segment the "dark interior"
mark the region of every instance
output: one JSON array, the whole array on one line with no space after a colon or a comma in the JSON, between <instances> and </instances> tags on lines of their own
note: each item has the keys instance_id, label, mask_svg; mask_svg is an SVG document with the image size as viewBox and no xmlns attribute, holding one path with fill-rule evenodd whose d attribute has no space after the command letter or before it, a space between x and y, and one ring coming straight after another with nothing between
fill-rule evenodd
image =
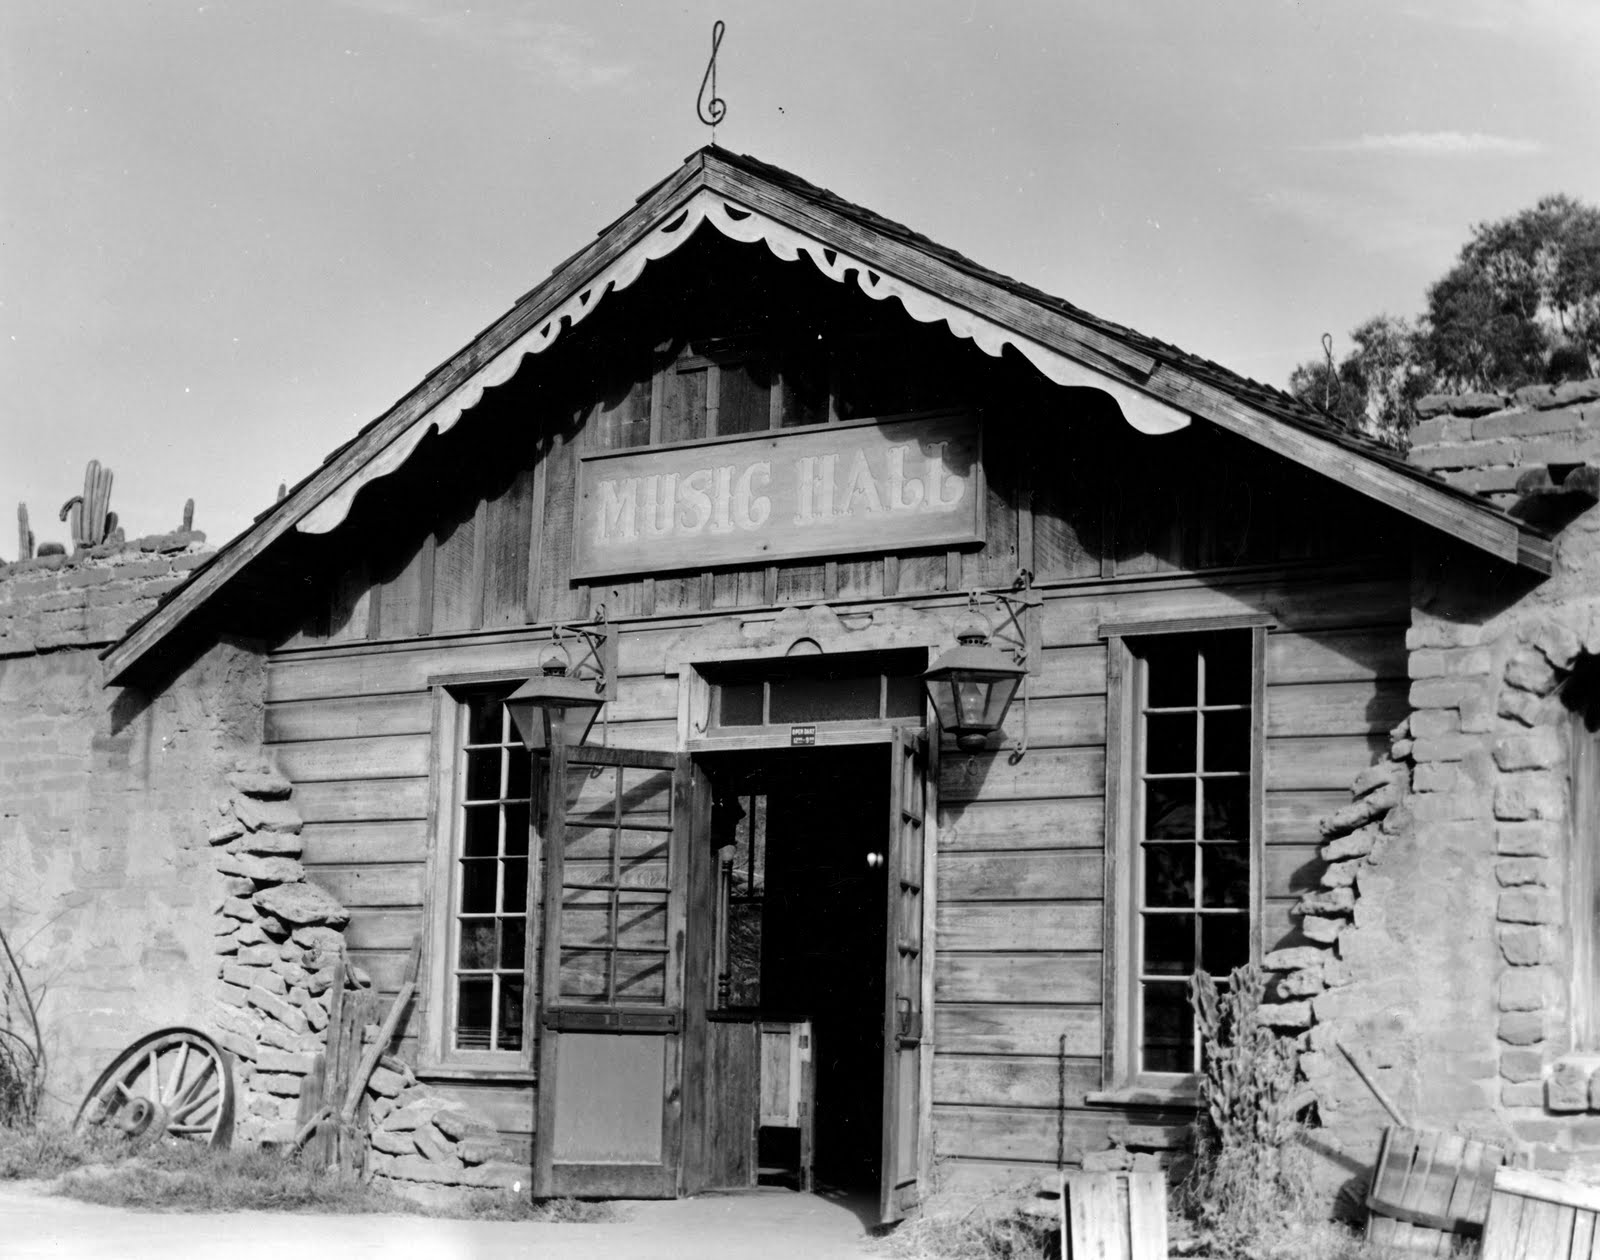
<instances>
[{"instance_id":1,"label":"dark interior","mask_svg":"<svg viewBox=\"0 0 1600 1260\"><path fill-rule=\"evenodd\" d=\"M844 1189L877 1189L881 1158L886 896L884 850L887 838L888 778L885 750L877 746L718 755L706 760L718 809L713 839L724 874L725 947L719 951L718 1001L724 1010L812 1021L816 1059L815 1175L819 1184ZM790 1164L792 1132L762 1133L762 1166Z\"/></svg>"}]
</instances>

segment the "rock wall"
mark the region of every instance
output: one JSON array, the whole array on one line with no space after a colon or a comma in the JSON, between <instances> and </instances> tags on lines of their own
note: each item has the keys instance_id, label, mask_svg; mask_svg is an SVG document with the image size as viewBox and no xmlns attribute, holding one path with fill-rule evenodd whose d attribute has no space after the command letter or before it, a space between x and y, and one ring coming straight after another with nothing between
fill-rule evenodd
<instances>
[{"instance_id":1,"label":"rock wall","mask_svg":"<svg viewBox=\"0 0 1600 1260\"><path fill-rule=\"evenodd\" d=\"M1435 538L1418 543L1408 635L1411 715L1396 734L1389 763L1370 772L1397 785L1392 809L1378 826L1333 836L1323 856L1356 863L1324 965L1345 982L1310 995L1303 1069L1317 1095L1325 1145L1355 1167L1369 1161L1386 1118L1334 1046L1339 1039L1367 1051L1385 1088L1414 1121L1501 1142L1548 1168L1600 1170L1600 1119L1590 1119L1591 1077L1600 1059L1574 1052L1569 995L1575 924L1566 910L1572 844L1595 844L1595 826L1572 828L1569 722L1561 687L1587 657L1600 654L1600 512L1584 489L1600 454L1600 381L1565 386L1424 402L1413 453L1417 461L1521 514L1550 513L1553 496L1563 499L1552 523L1560 526L1554 575L1539 583ZM1302 968L1284 973L1291 986Z\"/></svg>"}]
</instances>

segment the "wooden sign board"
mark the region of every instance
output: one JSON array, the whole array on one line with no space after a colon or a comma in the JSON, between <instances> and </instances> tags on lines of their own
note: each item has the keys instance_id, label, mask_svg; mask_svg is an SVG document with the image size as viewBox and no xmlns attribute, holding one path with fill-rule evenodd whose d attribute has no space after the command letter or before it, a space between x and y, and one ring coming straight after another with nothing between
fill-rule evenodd
<instances>
[{"instance_id":1,"label":"wooden sign board","mask_svg":"<svg viewBox=\"0 0 1600 1260\"><path fill-rule=\"evenodd\" d=\"M978 420L970 415L942 415L895 421L812 426L713 440L584 455L579 463L574 536L574 575L579 578L706 568L851 553L879 553L982 542L985 501Z\"/></svg>"}]
</instances>

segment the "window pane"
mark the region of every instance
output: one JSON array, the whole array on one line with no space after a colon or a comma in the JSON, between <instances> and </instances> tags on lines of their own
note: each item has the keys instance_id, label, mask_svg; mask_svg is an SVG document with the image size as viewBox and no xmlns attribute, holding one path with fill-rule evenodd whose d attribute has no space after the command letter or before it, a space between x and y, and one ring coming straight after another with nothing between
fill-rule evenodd
<instances>
[{"instance_id":1,"label":"window pane","mask_svg":"<svg viewBox=\"0 0 1600 1260\"><path fill-rule=\"evenodd\" d=\"M759 682L741 682L719 685L719 723L726 726L762 725L763 684Z\"/></svg>"},{"instance_id":2,"label":"window pane","mask_svg":"<svg viewBox=\"0 0 1600 1260\"><path fill-rule=\"evenodd\" d=\"M1246 710L1205 714L1203 719L1205 740L1204 769L1208 771L1246 771L1249 767L1250 743L1250 713Z\"/></svg>"},{"instance_id":3,"label":"window pane","mask_svg":"<svg viewBox=\"0 0 1600 1260\"><path fill-rule=\"evenodd\" d=\"M509 855L523 855L528 852L530 827L529 816L529 806L525 803L503 805L505 827L503 852Z\"/></svg>"},{"instance_id":4,"label":"window pane","mask_svg":"<svg viewBox=\"0 0 1600 1260\"><path fill-rule=\"evenodd\" d=\"M1207 844L1201 847L1203 899L1202 905L1207 908L1246 908L1249 903L1250 869L1248 846L1244 841L1232 844Z\"/></svg>"},{"instance_id":5,"label":"window pane","mask_svg":"<svg viewBox=\"0 0 1600 1260\"><path fill-rule=\"evenodd\" d=\"M526 925L523 918L505 918L500 921L500 954L498 964L501 969L520 972L524 969L525 959Z\"/></svg>"},{"instance_id":6,"label":"window pane","mask_svg":"<svg viewBox=\"0 0 1600 1260\"><path fill-rule=\"evenodd\" d=\"M634 953L619 950L616 957L616 999L621 1003L661 1002L665 995L665 955L654 953Z\"/></svg>"},{"instance_id":7,"label":"window pane","mask_svg":"<svg viewBox=\"0 0 1600 1260\"><path fill-rule=\"evenodd\" d=\"M1196 715L1192 713L1150 714L1146 720L1146 771L1152 773L1191 772L1196 768L1197 746Z\"/></svg>"},{"instance_id":8,"label":"window pane","mask_svg":"<svg viewBox=\"0 0 1600 1260\"><path fill-rule=\"evenodd\" d=\"M1152 844L1145 846L1145 878L1144 889L1145 905L1153 907L1190 907L1194 906L1195 876L1194 866L1195 858L1193 844Z\"/></svg>"},{"instance_id":9,"label":"window pane","mask_svg":"<svg viewBox=\"0 0 1600 1260\"><path fill-rule=\"evenodd\" d=\"M533 758L526 750L516 746L507 752L508 766L508 774L506 794L507 799L528 799L531 794L531 777Z\"/></svg>"},{"instance_id":10,"label":"window pane","mask_svg":"<svg viewBox=\"0 0 1600 1260\"><path fill-rule=\"evenodd\" d=\"M500 795L500 778L501 750L497 748L467 751L466 800L497 800Z\"/></svg>"},{"instance_id":11,"label":"window pane","mask_svg":"<svg viewBox=\"0 0 1600 1260\"><path fill-rule=\"evenodd\" d=\"M1186 984L1146 983L1143 987L1143 1030L1141 1057L1143 1070L1153 1072L1189 1073L1195 1070L1192 1011L1188 1000Z\"/></svg>"},{"instance_id":12,"label":"window pane","mask_svg":"<svg viewBox=\"0 0 1600 1260\"><path fill-rule=\"evenodd\" d=\"M1195 781L1190 779L1147 782L1145 786L1145 834L1147 839L1193 839L1195 834Z\"/></svg>"},{"instance_id":13,"label":"window pane","mask_svg":"<svg viewBox=\"0 0 1600 1260\"><path fill-rule=\"evenodd\" d=\"M488 977L460 978L458 986L457 1021L455 1044L458 1049L487 1049L489 1045L493 981Z\"/></svg>"},{"instance_id":14,"label":"window pane","mask_svg":"<svg viewBox=\"0 0 1600 1260\"><path fill-rule=\"evenodd\" d=\"M1144 651L1148 707L1157 708L1192 706L1197 703L1196 678L1196 649L1195 644L1175 641L1150 644Z\"/></svg>"},{"instance_id":15,"label":"window pane","mask_svg":"<svg viewBox=\"0 0 1600 1260\"><path fill-rule=\"evenodd\" d=\"M498 853L500 807L490 804L466 807L463 812L463 827L462 850L463 856L470 857L492 856Z\"/></svg>"},{"instance_id":16,"label":"window pane","mask_svg":"<svg viewBox=\"0 0 1600 1260\"><path fill-rule=\"evenodd\" d=\"M525 857L504 860L504 877L503 912L510 914L525 914L527 906L528 876L528 863Z\"/></svg>"},{"instance_id":17,"label":"window pane","mask_svg":"<svg viewBox=\"0 0 1600 1260\"><path fill-rule=\"evenodd\" d=\"M1195 963L1194 936L1195 916L1190 914L1147 913L1144 917L1144 944L1143 969L1146 974L1188 976L1194 971Z\"/></svg>"},{"instance_id":18,"label":"window pane","mask_svg":"<svg viewBox=\"0 0 1600 1260\"><path fill-rule=\"evenodd\" d=\"M887 679L886 718L921 718L924 712L924 687L918 675L890 675Z\"/></svg>"},{"instance_id":19,"label":"window pane","mask_svg":"<svg viewBox=\"0 0 1600 1260\"><path fill-rule=\"evenodd\" d=\"M799 722L872 719L879 716L880 678L875 674L870 676L773 679L771 684L770 721L775 724Z\"/></svg>"},{"instance_id":20,"label":"window pane","mask_svg":"<svg viewBox=\"0 0 1600 1260\"><path fill-rule=\"evenodd\" d=\"M1225 979L1232 970L1249 960L1249 918L1246 914L1206 915L1202 920L1202 967L1214 977Z\"/></svg>"},{"instance_id":21,"label":"window pane","mask_svg":"<svg viewBox=\"0 0 1600 1260\"><path fill-rule=\"evenodd\" d=\"M1204 799L1203 814L1204 836L1209 839L1249 840L1249 779L1245 777L1234 778L1204 779L1201 784Z\"/></svg>"},{"instance_id":22,"label":"window pane","mask_svg":"<svg viewBox=\"0 0 1600 1260\"><path fill-rule=\"evenodd\" d=\"M519 1050L522 1046L523 1003L523 981L518 977L500 977L499 1027L496 1048L502 1050Z\"/></svg>"},{"instance_id":23,"label":"window pane","mask_svg":"<svg viewBox=\"0 0 1600 1260\"><path fill-rule=\"evenodd\" d=\"M463 914L493 913L496 909L496 888L498 861L491 859L465 859L461 863L462 888L460 909Z\"/></svg>"},{"instance_id":24,"label":"window pane","mask_svg":"<svg viewBox=\"0 0 1600 1260\"><path fill-rule=\"evenodd\" d=\"M467 716L467 743L472 744L499 743L502 737L502 716L504 708L500 693L496 692L472 696L466 700Z\"/></svg>"},{"instance_id":25,"label":"window pane","mask_svg":"<svg viewBox=\"0 0 1600 1260\"><path fill-rule=\"evenodd\" d=\"M1203 649L1206 671L1205 704L1247 704L1251 702L1250 674L1251 670L1251 640L1249 632L1237 632L1208 638Z\"/></svg>"},{"instance_id":26,"label":"window pane","mask_svg":"<svg viewBox=\"0 0 1600 1260\"><path fill-rule=\"evenodd\" d=\"M495 920L491 918L478 919L465 919L461 921L460 934L459 967L466 970L486 970L495 967Z\"/></svg>"}]
</instances>

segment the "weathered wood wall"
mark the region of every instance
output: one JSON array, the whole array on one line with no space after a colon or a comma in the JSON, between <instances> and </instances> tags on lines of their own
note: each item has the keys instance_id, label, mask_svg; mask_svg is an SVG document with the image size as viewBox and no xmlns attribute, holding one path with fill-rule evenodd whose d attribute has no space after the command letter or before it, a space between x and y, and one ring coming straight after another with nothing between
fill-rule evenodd
<instances>
[{"instance_id":1,"label":"weathered wood wall","mask_svg":"<svg viewBox=\"0 0 1600 1260\"><path fill-rule=\"evenodd\" d=\"M1316 819L1336 808L1405 710L1406 577L1395 564L1360 558L1404 555L1405 525L1362 499L1224 435L1197 429L1158 439L1134 434L1096 393L1048 388L1018 362L994 361L932 329L895 327L883 306L843 291L816 292L759 250L741 286L685 276L688 251L665 264L664 282L696 300L616 303L584 324L591 338L492 394L450 434L428 440L407 468L361 493L351 520L329 539L338 562L307 575L312 616L270 657L266 740L296 789L311 876L351 907L350 946L384 991L393 991L424 912L433 719L428 678L477 671L531 672L551 621L587 616L600 602L621 627L619 696L608 708L604 738L614 746L674 746L679 680L665 672L675 641L715 616L814 602L936 599L944 591L1003 584L1028 567L1044 590L1042 674L1033 682L1026 757L947 755L942 766L933 1099L937 1146L955 1178L979 1181L1053 1164L1059 1150L1099 1149L1112 1131L1180 1125L1187 1117L1085 1106L1084 1093L1100 1087L1106 671L1100 624L1267 611L1266 873L1268 949L1297 941L1288 906L1318 879ZM877 556L649 577L590 588L568 581L575 452L788 420L876 414L909 406L982 404L989 492L987 544L980 550ZM530 1080L454 1083L522 1142L531 1139L534 1110ZM709 308L775 349L757 370L736 341L694 336ZM781 337L756 317L787 310Z\"/></svg>"}]
</instances>

